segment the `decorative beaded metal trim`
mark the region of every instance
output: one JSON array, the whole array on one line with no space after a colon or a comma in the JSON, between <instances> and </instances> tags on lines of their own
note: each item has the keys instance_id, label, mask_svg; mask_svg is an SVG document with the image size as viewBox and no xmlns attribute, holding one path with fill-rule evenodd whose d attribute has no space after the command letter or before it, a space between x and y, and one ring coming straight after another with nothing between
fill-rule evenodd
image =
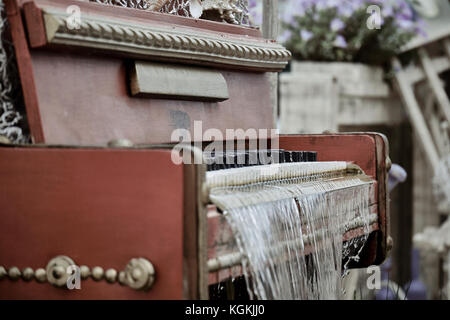
<instances>
[{"instance_id":1,"label":"decorative beaded metal trim","mask_svg":"<svg viewBox=\"0 0 450 320\"><path fill-rule=\"evenodd\" d=\"M146 290L150 289L154 282L155 278L155 270L152 264L145 258L132 258L124 270L119 272L111 267L105 271L102 267L97 266L92 269L84 265L77 267L71 258L64 256L57 256L49 261L46 268L39 268L34 270L28 266L22 270L15 266L6 269L4 266L0 266L0 280L7 279L17 281L21 279L28 282L34 280L40 283L47 282L57 287L67 287L67 283L69 279L75 271L74 267L78 268L79 272L80 280L87 280L89 277L96 281L106 280L107 282L112 284L118 282L120 285L127 286L136 290Z\"/></svg>"},{"instance_id":2,"label":"decorative beaded metal trim","mask_svg":"<svg viewBox=\"0 0 450 320\"><path fill-rule=\"evenodd\" d=\"M44 9L44 18L48 42L52 44L60 44L101 49L136 55L148 58L153 57L173 58L187 60L202 64L210 63L244 67L274 71L279 71L283 69L291 58L291 53L282 46L272 42L261 40L225 38L221 35L202 32L185 32L157 25L134 24L105 16L84 14L79 29L69 28L66 23L68 16L67 12L51 9Z\"/></svg>"}]
</instances>

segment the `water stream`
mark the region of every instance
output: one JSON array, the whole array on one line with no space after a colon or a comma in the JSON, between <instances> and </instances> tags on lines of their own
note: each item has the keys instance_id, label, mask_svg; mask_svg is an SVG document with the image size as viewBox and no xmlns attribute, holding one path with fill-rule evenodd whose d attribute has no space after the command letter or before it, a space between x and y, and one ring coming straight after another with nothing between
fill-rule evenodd
<instances>
[{"instance_id":1,"label":"water stream","mask_svg":"<svg viewBox=\"0 0 450 320\"><path fill-rule=\"evenodd\" d=\"M271 299L338 299L342 292L341 283L348 264L343 265L343 261L358 260L363 245L368 236L371 219L369 204L373 183L356 177L321 178L314 181L302 179L298 180L267 182L254 185L234 187L222 187L211 190L210 199L224 210L224 214L234 233L239 250L244 257L242 263L250 297L264 300ZM363 236L343 244L344 233L356 227L362 228Z\"/></svg>"}]
</instances>

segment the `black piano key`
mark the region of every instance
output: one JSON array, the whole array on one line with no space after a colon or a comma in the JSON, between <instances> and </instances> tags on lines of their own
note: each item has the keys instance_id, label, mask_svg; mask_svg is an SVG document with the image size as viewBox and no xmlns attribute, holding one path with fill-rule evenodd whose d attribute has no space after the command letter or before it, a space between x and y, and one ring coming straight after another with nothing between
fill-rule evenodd
<instances>
[{"instance_id":1,"label":"black piano key","mask_svg":"<svg viewBox=\"0 0 450 320\"><path fill-rule=\"evenodd\" d=\"M287 151L282 149L270 150L264 150L253 150L247 151L241 150L229 152L224 152L220 151L216 152L205 153L205 157L208 171L223 170L223 169L238 168L260 165L265 165L279 163L308 162L312 162L317 161L317 152L307 151Z\"/></svg>"}]
</instances>

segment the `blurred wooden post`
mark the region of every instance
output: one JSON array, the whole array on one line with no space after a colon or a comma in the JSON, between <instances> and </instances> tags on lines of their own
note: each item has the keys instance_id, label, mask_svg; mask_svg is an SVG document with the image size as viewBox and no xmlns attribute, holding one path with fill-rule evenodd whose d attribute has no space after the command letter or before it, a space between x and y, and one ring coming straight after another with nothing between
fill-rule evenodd
<instances>
[{"instance_id":1,"label":"blurred wooden post","mask_svg":"<svg viewBox=\"0 0 450 320\"><path fill-rule=\"evenodd\" d=\"M263 23L262 28L263 36L267 39L271 39L275 40L278 36L278 0L263 0ZM273 109L274 128L277 128L278 110L278 73L269 73L269 79L271 86L271 97Z\"/></svg>"},{"instance_id":2,"label":"blurred wooden post","mask_svg":"<svg viewBox=\"0 0 450 320\"><path fill-rule=\"evenodd\" d=\"M423 149L431 167L435 169L439 167L439 154L437 150L431 134L428 128L420 107L415 97L413 89L403 73L401 64L397 57L392 60L392 65L396 71L395 78L396 85L409 115L411 122L422 145Z\"/></svg>"}]
</instances>

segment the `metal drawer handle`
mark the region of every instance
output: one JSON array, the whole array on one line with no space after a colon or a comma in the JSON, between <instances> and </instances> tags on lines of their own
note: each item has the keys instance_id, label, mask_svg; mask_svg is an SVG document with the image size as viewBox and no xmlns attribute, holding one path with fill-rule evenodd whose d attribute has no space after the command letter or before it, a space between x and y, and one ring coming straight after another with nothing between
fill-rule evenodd
<instances>
[{"instance_id":1,"label":"metal drawer handle","mask_svg":"<svg viewBox=\"0 0 450 320\"><path fill-rule=\"evenodd\" d=\"M34 271L32 268L27 267L22 270L14 266L7 270L4 266L0 266L0 280L7 278L13 281L21 279L25 281L35 280L40 283L47 282L59 288L67 287L67 282L71 276L74 267L79 268L80 276L81 280L85 280L91 277L96 281L106 280L109 284L117 282L121 285L125 285L136 290L149 290L154 283L156 274L155 269L151 262L144 258L134 258L130 260L123 271L118 272L114 269L110 268L105 271L102 267L97 266L91 269L87 266L83 265L78 267L73 260L69 257L61 255L53 258L48 263L45 269L39 268Z\"/></svg>"}]
</instances>

